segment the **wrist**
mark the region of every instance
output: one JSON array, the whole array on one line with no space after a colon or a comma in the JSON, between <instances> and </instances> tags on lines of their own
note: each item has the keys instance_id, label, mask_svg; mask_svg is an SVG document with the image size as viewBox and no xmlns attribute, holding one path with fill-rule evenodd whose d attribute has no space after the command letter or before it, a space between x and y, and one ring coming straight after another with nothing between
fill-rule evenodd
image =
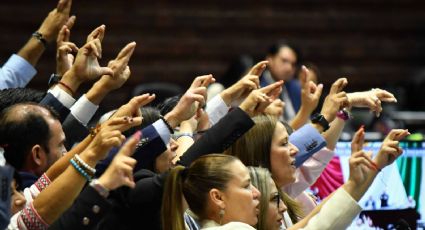
<instances>
[{"instance_id":1,"label":"wrist","mask_svg":"<svg viewBox=\"0 0 425 230\"><path fill-rule=\"evenodd\" d=\"M86 94L87 99L91 102L96 105L99 105L100 103L106 96L109 92L106 88L107 87L103 87L102 84L100 84L96 82L92 87Z\"/></svg>"},{"instance_id":2,"label":"wrist","mask_svg":"<svg viewBox=\"0 0 425 230\"><path fill-rule=\"evenodd\" d=\"M61 81L62 82L68 86L73 92L69 92L70 93L77 92L77 91L79 87L82 83L81 81L77 80L77 77L74 71L72 69L68 71L62 76ZM60 87L63 88L67 92L70 90L65 87Z\"/></svg>"},{"instance_id":3,"label":"wrist","mask_svg":"<svg viewBox=\"0 0 425 230\"><path fill-rule=\"evenodd\" d=\"M168 113L164 116L165 121L170 125L172 129L176 128L180 123L179 118L178 120L178 116L175 115L173 111L172 111Z\"/></svg>"},{"instance_id":4,"label":"wrist","mask_svg":"<svg viewBox=\"0 0 425 230\"><path fill-rule=\"evenodd\" d=\"M47 40L45 34L43 34L43 33L39 31L35 31L32 35L32 38L36 39L44 48L47 48Z\"/></svg>"},{"instance_id":5,"label":"wrist","mask_svg":"<svg viewBox=\"0 0 425 230\"><path fill-rule=\"evenodd\" d=\"M232 102L232 93L229 91L231 91L230 88L228 89L226 89L220 93L220 95L222 99L228 107L229 106L230 106Z\"/></svg>"},{"instance_id":6,"label":"wrist","mask_svg":"<svg viewBox=\"0 0 425 230\"><path fill-rule=\"evenodd\" d=\"M100 177L102 178L92 180L90 183L90 187L91 185L102 197L107 198L109 195L110 190L112 190L112 186L110 186L108 182L103 179L106 177Z\"/></svg>"},{"instance_id":7,"label":"wrist","mask_svg":"<svg viewBox=\"0 0 425 230\"><path fill-rule=\"evenodd\" d=\"M308 106L302 105L301 106L298 113L302 116L305 117L309 117L312 113L313 112Z\"/></svg>"}]
</instances>

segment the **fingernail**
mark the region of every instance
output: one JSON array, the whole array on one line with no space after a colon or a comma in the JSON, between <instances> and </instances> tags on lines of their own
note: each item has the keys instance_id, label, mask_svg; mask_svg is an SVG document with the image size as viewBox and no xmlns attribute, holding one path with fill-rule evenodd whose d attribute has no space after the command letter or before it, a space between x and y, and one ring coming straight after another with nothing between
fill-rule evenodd
<instances>
[{"instance_id":1,"label":"fingernail","mask_svg":"<svg viewBox=\"0 0 425 230\"><path fill-rule=\"evenodd\" d=\"M364 130L365 125L364 127L363 123L359 128L358 130L360 131L361 130L365 131Z\"/></svg>"},{"instance_id":2,"label":"fingernail","mask_svg":"<svg viewBox=\"0 0 425 230\"><path fill-rule=\"evenodd\" d=\"M138 131L134 134L134 137L138 139L138 141L141 137L142 132L140 130Z\"/></svg>"}]
</instances>

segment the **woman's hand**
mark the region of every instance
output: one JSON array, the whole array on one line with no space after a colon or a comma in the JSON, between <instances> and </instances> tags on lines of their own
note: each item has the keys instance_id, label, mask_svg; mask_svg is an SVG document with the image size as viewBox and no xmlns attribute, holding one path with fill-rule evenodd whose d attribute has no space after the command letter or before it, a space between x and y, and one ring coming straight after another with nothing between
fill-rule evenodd
<instances>
[{"instance_id":1,"label":"woman's hand","mask_svg":"<svg viewBox=\"0 0 425 230\"><path fill-rule=\"evenodd\" d=\"M122 186L127 186L133 188L135 187L135 183L133 179L133 170L137 162L134 158L131 157L135 150L139 141L142 133L138 131L125 143L114 158L109 166L99 179L98 182L108 190L113 190Z\"/></svg>"}]
</instances>

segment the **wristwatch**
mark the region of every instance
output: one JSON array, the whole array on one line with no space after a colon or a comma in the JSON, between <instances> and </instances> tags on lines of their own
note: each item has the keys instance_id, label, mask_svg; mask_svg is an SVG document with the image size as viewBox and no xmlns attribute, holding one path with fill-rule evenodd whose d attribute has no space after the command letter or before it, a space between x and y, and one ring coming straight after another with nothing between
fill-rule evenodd
<instances>
[{"instance_id":1,"label":"wristwatch","mask_svg":"<svg viewBox=\"0 0 425 230\"><path fill-rule=\"evenodd\" d=\"M59 74L53 73L50 77L48 83L48 87L50 87L56 84L61 80L61 76Z\"/></svg>"},{"instance_id":2,"label":"wristwatch","mask_svg":"<svg viewBox=\"0 0 425 230\"><path fill-rule=\"evenodd\" d=\"M99 183L97 179L93 179L90 183L90 186L94 188L101 196L107 198L109 195L109 190Z\"/></svg>"},{"instance_id":3,"label":"wristwatch","mask_svg":"<svg viewBox=\"0 0 425 230\"><path fill-rule=\"evenodd\" d=\"M311 118L312 123L317 124L318 124L323 127L323 132L327 131L330 127L329 123L326 119L322 114L317 113L313 115L312 120Z\"/></svg>"}]
</instances>

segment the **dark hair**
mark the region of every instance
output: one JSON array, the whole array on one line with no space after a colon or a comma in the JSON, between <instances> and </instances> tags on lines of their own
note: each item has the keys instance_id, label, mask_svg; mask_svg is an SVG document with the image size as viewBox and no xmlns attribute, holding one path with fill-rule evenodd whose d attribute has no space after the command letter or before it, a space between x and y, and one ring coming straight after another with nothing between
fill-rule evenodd
<instances>
[{"instance_id":1,"label":"dark hair","mask_svg":"<svg viewBox=\"0 0 425 230\"><path fill-rule=\"evenodd\" d=\"M142 116L143 118L142 122L140 126L133 127L123 133L126 137L130 137L132 135L137 131L142 129L152 124L156 121L159 120L161 115L159 110L157 108L149 106L145 106L147 107L141 107Z\"/></svg>"},{"instance_id":2,"label":"dark hair","mask_svg":"<svg viewBox=\"0 0 425 230\"><path fill-rule=\"evenodd\" d=\"M178 103L182 96L181 94L179 95L175 95L177 96L170 97L164 100L164 101L157 105L157 107L159 110L161 115L165 115L174 109L174 108Z\"/></svg>"},{"instance_id":3,"label":"dark hair","mask_svg":"<svg viewBox=\"0 0 425 230\"><path fill-rule=\"evenodd\" d=\"M10 89L6 89L0 90L0 111L12 105L20 103L31 102L38 103L44 98L46 94L45 92L29 88L8 88Z\"/></svg>"},{"instance_id":4,"label":"dark hair","mask_svg":"<svg viewBox=\"0 0 425 230\"><path fill-rule=\"evenodd\" d=\"M206 208L209 202L208 201L208 194L211 189L215 188L223 191L227 188L227 184L233 177L228 166L231 163L239 159L235 157L221 154L210 154L199 158L190 165L190 167L185 169L183 166L177 166L171 170L165 184L162 205L162 225L165 230L171 230L184 229L182 198L183 194L190 208L201 220L207 219Z\"/></svg>"},{"instance_id":5,"label":"dark hair","mask_svg":"<svg viewBox=\"0 0 425 230\"><path fill-rule=\"evenodd\" d=\"M299 49L292 44L284 40L282 40L273 44L268 48L267 53L268 56L274 56L279 53L280 49L285 48L285 47L289 48L295 53L296 57L296 63L294 64L298 65L298 63L301 63L302 57L302 55Z\"/></svg>"},{"instance_id":6,"label":"dark hair","mask_svg":"<svg viewBox=\"0 0 425 230\"><path fill-rule=\"evenodd\" d=\"M51 137L49 126L40 108L46 109L48 112L50 117L56 120L59 120L58 115L48 107L42 106L32 103L14 104L0 112L0 143L4 149L4 154L6 161L18 170L22 169L24 165L27 156L33 146L38 144L43 147L46 152L49 153L48 143ZM33 108L27 108L25 112L18 112L18 115L16 114L17 110L22 110L25 104Z\"/></svg>"}]
</instances>

